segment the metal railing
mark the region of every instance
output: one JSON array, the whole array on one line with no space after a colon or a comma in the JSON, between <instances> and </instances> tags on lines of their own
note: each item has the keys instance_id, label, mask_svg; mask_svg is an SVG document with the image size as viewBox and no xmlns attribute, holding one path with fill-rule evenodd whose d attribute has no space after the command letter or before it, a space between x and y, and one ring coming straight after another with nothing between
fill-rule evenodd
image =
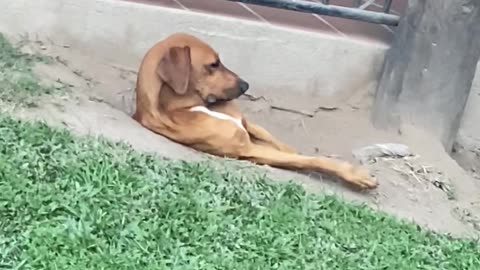
<instances>
[{"instance_id":1,"label":"metal railing","mask_svg":"<svg viewBox=\"0 0 480 270\"><path fill-rule=\"evenodd\" d=\"M330 0L309 0L311 1L303 0L226 0L229 1L264 6L295 11L330 16L362 21L366 22L396 26L398 25L400 18L398 15L390 14L391 5L393 0L384 0L382 6L383 12L379 12L367 10L366 9L371 6L378 6L379 5L376 0L352 0L354 7L348 7L333 5L330 4Z\"/></svg>"}]
</instances>

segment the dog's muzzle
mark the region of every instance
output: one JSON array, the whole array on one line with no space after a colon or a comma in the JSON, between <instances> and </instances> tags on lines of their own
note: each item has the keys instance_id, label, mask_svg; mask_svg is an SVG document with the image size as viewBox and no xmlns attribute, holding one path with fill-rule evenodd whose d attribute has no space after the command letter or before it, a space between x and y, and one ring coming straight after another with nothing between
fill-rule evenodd
<instances>
[{"instance_id":1,"label":"dog's muzzle","mask_svg":"<svg viewBox=\"0 0 480 270\"><path fill-rule=\"evenodd\" d=\"M241 94L244 94L249 88L249 84L245 81L240 79L239 82L239 87Z\"/></svg>"},{"instance_id":2,"label":"dog's muzzle","mask_svg":"<svg viewBox=\"0 0 480 270\"><path fill-rule=\"evenodd\" d=\"M245 81L241 79L238 79L237 86L237 87L225 90L225 93L226 97L220 98L214 95L210 94L204 99L205 103L210 105L221 102L228 101L232 100L240 96L246 92L249 88L249 84Z\"/></svg>"}]
</instances>

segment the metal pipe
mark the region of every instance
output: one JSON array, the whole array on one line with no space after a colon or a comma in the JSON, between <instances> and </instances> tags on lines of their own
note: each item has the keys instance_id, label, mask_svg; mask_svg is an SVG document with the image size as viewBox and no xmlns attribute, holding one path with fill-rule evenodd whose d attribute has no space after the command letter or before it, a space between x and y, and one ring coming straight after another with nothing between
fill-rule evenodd
<instances>
[{"instance_id":1,"label":"metal pipe","mask_svg":"<svg viewBox=\"0 0 480 270\"><path fill-rule=\"evenodd\" d=\"M264 6L289 10L308 13L312 13L316 14L350 19L373 23L397 26L401 17L395 15L377 12L363 10L332 5L326 5L321 3L302 0L226 0L229 1Z\"/></svg>"},{"instance_id":2,"label":"metal pipe","mask_svg":"<svg viewBox=\"0 0 480 270\"><path fill-rule=\"evenodd\" d=\"M392 0L385 0L384 7L384 11L385 13L389 13L390 11L391 6L392 2Z\"/></svg>"}]
</instances>

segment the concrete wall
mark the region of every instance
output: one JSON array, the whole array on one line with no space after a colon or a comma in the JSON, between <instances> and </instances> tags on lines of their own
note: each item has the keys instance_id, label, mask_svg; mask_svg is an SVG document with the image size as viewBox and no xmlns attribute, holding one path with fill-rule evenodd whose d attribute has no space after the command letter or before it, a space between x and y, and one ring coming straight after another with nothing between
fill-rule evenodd
<instances>
[{"instance_id":1,"label":"concrete wall","mask_svg":"<svg viewBox=\"0 0 480 270\"><path fill-rule=\"evenodd\" d=\"M477 66L476 75L472 87L465 111L464 117L460 128L459 135L459 139L461 144L468 148L480 148L480 61Z\"/></svg>"},{"instance_id":2,"label":"concrete wall","mask_svg":"<svg viewBox=\"0 0 480 270\"><path fill-rule=\"evenodd\" d=\"M242 76L256 89L267 89L271 91L297 91L306 95L329 96L371 86L377 80L384 57L385 45L369 43L319 33L315 33L231 18L115 0L0 0L0 32L13 35L25 33L43 40L48 39L57 44L69 46L73 49L106 61L136 70L140 61L147 49L156 42L174 32L188 32L205 40L220 52L223 62Z\"/></svg>"}]
</instances>

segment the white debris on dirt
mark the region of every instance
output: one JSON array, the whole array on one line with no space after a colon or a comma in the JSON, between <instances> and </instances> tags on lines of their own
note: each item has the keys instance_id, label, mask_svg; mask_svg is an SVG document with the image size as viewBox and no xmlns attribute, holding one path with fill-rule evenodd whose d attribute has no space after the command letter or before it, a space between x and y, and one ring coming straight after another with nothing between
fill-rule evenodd
<instances>
[{"instance_id":1,"label":"white debris on dirt","mask_svg":"<svg viewBox=\"0 0 480 270\"><path fill-rule=\"evenodd\" d=\"M426 187L424 188L434 187L444 192L449 200L454 200L456 197L454 189L451 184L451 181L447 175L437 168L433 166L424 164L421 160L419 156L407 155L401 158L397 156L393 158L376 158L377 162L382 162L381 166L387 166L400 175L408 179L414 180L420 185Z\"/></svg>"},{"instance_id":2,"label":"white debris on dirt","mask_svg":"<svg viewBox=\"0 0 480 270\"><path fill-rule=\"evenodd\" d=\"M391 157L396 158L409 156L413 155L408 146L403 144L389 143L383 144L376 144L367 146L353 150L352 153L355 158L363 164L367 164L368 163L376 158L385 157Z\"/></svg>"}]
</instances>

